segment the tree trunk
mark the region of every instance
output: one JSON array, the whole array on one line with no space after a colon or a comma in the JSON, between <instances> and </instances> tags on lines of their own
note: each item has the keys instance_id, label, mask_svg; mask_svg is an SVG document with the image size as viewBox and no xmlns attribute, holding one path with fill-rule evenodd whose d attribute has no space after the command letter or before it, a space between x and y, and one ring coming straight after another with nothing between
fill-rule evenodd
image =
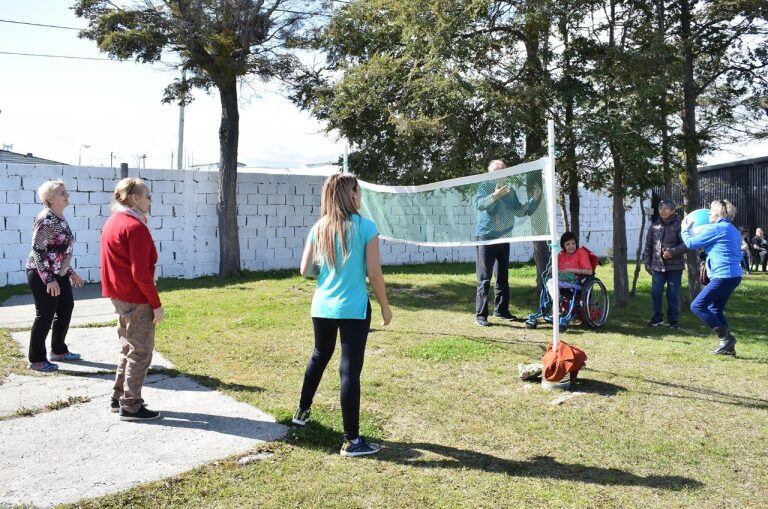
<instances>
[{"instance_id":1,"label":"tree trunk","mask_svg":"<svg viewBox=\"0 0 768 509\"><path fill-rule=\"evenodd\" d=\"M580 199L578 189L579 180L577 171L576 144L576 138L574 132L574 112L575 108L573 71L570 56L570 42L568 21L568 14L571 7L570 2L561 17L558 27L563 46L564 61L563 66L563 79L568 84L564 99L564 133L563 138L565 175L566 189L569 200L569 212L570 220L568 226L569 230L575 234L578 240L580 235Z\"/></svg>"},{"instance_id":2,"label":"tree trunk","mask_svg":"<svg viewBox=\"0 0 768 509\"><path fill-rule=\"evenodd\" d=\"M613 199L613 254L614 276L614 302L617 307L624 307L629 301L629 296L627 262L626 222L624 202L625 194L623 178L623 162L620 154L616 148L615 143L611 142L610 147L613 160L613 187L612 191Z\"/></svg>"},{"instance_id":3,"label":"tree trunk","mask_svg":"<svg viewBox=\"0 0 768 509\"><path fill-rule=\"evenodd\" d=\"M221 120L219 132L220 150L218 197L217 203L220 249L220 276L226 276L240 273L240 251L237 218L237 160L239 136L239 116L237 98L237 86L236 79L232 79L218 85L221 103Z\"/></svg>"},{"instance_id":4,"label":"tree trunk","mask_svg":"<svg viewBox=\"0 0 768 509\"><path fill-rule=\"evenodd\" d=\"M543 92L537 95L535 91L541 90L544 72L539 52L539 47L541 39L541 29L536 12L528 12L526 16L524 31L525 35L526 61L524 65L523 82L533 97L526 123L526 158L530 159L541 156L543 150L544 131L546 123L546 111L544 104ZM534 259L537 271L537 293L541 291L543 287L541 279L550 258L550 252L546 242L536 240L533 244L534 250Z\"/></svg>"},{"instance_id":5,"label":"tree trunk","mask_svg":"<svg viewBox=\"0 0 768 509\"><path fill-rule=\"evenodd\" d=\"M636 251L636 261L630 294L631 298L635 296L637 283L641 270L642 262L643 239L645 230L646 218L644 208L644 198L641 194L639 198L640 203L641 219L641 224L638 242L638 247Z\"/></svg>"},{"instance_id":6,"label":"tree trunk","mask_svg":"<svg viewBox=\"0 0 768 509\"><path fill-rule=\"evenodd\" d=\"M683 108L682 131L685 173L683 177L684 199L686 212L690 212L700 207L700 194L697 165L698 143L696 128L696 104L697 96L694 73L693 35L691 30L692 14L691 0L680 0L680 33L683 56ZM691 299L695 298L701 289L698 277L698 263L695 251L688 251L687 258L689 292Z\"/></svg>"},{"instance_id":7,"label":"tree trunk","mask_svg":"<svg viewBox=\"0 0 768 509\"><path fill-rule=\"evenodd\" d=\"M668 117L668 93L667 64L665 57L661 67L659 108L660 120L661 150L662 172L664 180L664 198L670 199L672 195L672 171L670 165L670 147ZM658 34L662 47L666 40L666 23L665 0L657 0L657 9Z\"/></svg>"},{"instance_id":8,"label":"tree trunk","mask_svg":"<svg viewBox=\"0 0 768 509\"><path fill-rule=\"evenodd\" d=\"M566 167L569 203L570 221L570 231L574 233L579 240L580 232L580 201L578 185L579 181L577 169L576 154L576 142L573 130L574 113L573 96L566 99L565 112L565 139L566 145L565 149L566 153L565 161Z\"/></svg>"},{"instance_id":9,"label":"tree trunk","mask_svg":"<svg viewBox=\"0 0 768 509\"><path fill-rule=\"evenodd\" d=\"M551 254L547 242L543 241L533 241L534 255L534 260L537 271L537 285L536 289L537 295L543 288L542 277L547 267ZM542 137L541 130L531 126L531 131L526 137L526 154L527 158L531 158L539 154L542 148ZM542 127L544 120L542 115Z\"/></svg>"},{"instance_id":10,"label":"tree trunk","mask_svg":"<svg viewBox=\"0 0 768 509\"><path fill-rule=\"evenodd\" d=\"M561 199L559 203L560 208L563 219L564 227L566 231L571 231L569 217L568 212L568 208L566 207L564 202L565 198L561 195Z\"/></svg>"}]
</instances>

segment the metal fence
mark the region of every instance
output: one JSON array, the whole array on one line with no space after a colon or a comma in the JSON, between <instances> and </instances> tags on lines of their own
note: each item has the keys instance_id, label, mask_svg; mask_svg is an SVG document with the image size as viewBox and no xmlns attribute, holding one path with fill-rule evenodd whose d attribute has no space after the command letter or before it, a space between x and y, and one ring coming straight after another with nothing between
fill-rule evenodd
<instances>
[{"instance_id":1,"label":"metal fence","mask_svg":"<svg viewBox=\"0 0 768 509\"><path fill-rule=\"evenodd\" d=\"M738 228L747 228L752 236L757 226L768 230L768 157L764 157L699 168L699 182L701 194L701 205L706 208L713 200L722 199L728 199L737 207L737 214L734 223ZM671 198L679 204L683 203L682 187L678 184L674 184ZM655 188L652 194L652 201L654 209L664 194L663 188Z\"/></svg>"}]
</instances>

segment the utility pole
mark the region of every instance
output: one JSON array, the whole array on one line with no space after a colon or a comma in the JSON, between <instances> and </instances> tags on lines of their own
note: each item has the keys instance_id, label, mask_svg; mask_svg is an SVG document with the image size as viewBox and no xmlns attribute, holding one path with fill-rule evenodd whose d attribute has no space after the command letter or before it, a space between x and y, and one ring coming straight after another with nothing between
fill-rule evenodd
<instances>
[{"instance_id":1,"label":"utility pole","mask_svg":"<svg viewBox=\"0 0 768 509\"><path fill-rule=\"evenodd\" d=\"M78 166L82 166L82 149L84 148L88 149L92 147L91 146L86 144L81 144L79 148L78 161Z\"/></svg>"},{"instance_id":2,"label":"utility pole","mask_svg":"<svg viewBox=\"0 0 768 509\"><path fill-rule=\"evenodd\" d=\"M178 138L178 142L177 169L181 170L183 167L183 156L184 134L184 125L185 103L185 97L182 97L180 101L179 110L179 119ZM182 71L182 83L184 83L186 79L186 71Z\"/></svg>"},{"instance_id":3,"label":"utility pole","mask_svg":"<svg viewBox=\"0 0 768 509\"><path fill-rule=\"evenodd\" d=\"M143 165L142 163L143 170L144 169L146 169L146 159L147 155L145 154L144 153L141 157Z\"/></svg>"},{"instance_id":4,"label":"utility pole","mask_svg":"<svg viewBox=\"0 0 768 509\"><path fill-rule=\"evenodd\" d=\"M111 150L110 155L110 167L114 167L113 162L114 154Z\"/></svg>"}]
</instances>

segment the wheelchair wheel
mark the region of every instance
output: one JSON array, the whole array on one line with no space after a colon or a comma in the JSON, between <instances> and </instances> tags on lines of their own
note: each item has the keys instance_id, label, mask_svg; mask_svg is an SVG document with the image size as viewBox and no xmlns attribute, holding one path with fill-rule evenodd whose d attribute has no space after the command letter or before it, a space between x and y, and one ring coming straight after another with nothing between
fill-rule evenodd
<instances>
[{"instance_id":1,"label":"wheelchair wheel","mask_svg":"<svg viewBox=\"0 0 768 509\"><path fill-rule=\"evenodd\" d=\"M582 289L580 306L583 320L588 326L595 328L601 327L607 320L609 312L609 302L608 293L603 283L597 278L591 278L585 282Z\"/></svg>"}]
</instances>

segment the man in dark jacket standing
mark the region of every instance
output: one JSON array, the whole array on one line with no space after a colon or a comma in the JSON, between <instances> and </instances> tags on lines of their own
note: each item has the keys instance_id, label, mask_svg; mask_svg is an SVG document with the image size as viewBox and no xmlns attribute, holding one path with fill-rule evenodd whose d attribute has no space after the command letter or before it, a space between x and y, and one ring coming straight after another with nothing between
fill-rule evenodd
<instances>
[{"instance_id":1,"label":"man in dark jacket standing","mask_svg":"<svg viewBox=\"0 0 768 509\"><path fill-rule=\"evenodd\" d=\"M659 218L650 226L647 236L644 257L645 267L652 277L652 287L653 315L648 325L655 327L663 324L663 316L662 301L665 284L667 288L667 300L668 306L667 313L669 326L675 329L679 327L680 291L683 271L685 266L685 262L683 256L687 249L681 237L681 222L675 212L675 203L670 200L662 200L659 204Z\"/></svg>"}]
</instances>

